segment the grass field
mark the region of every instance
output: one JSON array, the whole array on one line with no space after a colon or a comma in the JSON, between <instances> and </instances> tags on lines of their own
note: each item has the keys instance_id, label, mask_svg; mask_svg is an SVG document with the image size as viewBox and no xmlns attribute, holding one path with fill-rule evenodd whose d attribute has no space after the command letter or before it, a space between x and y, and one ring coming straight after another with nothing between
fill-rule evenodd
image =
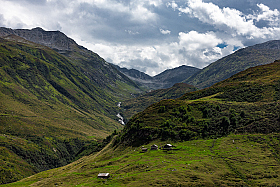
<instances>
[{"instance_id":1,"label":"grass field","mask_svg":"<svg viewBox=\"0 0 280 187\"><path fill-rule=\"evenodd\" d=\"M63 167L46 171L27 178L21 181L3 186L278 186L280 181L279 150L280 135L276 134L262 135L263 134L245 135L232 135L227 137L215 139L186 141L187 142L152 142L147 145L141 145L148 148L154 143L162 147L166 143L170 143L176 146L173 150L149 150L143 154L140 147L114 147L110 144L103 149L100 153L84 157L75 162ZM101 179L97 178L98 173L104 173L104 172L112 174L109 179Z\"/></svg>"}]
</instances>

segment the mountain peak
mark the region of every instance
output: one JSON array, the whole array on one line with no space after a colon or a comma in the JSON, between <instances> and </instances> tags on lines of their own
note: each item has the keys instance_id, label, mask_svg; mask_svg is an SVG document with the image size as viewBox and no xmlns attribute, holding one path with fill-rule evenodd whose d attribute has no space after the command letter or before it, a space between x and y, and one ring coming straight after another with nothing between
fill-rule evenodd
<instances>
[{"instance_id":1,"label":"mountain peak","mask_svg":"<svg viewBox=\"0 0 280 187\"><path fill-rule=\"evenodd\" d=\"M75 41L68 37L63 33L59 31L46 31L43 29L39 27L34 28L30 30L28 29L10 29L2 27L0 29L0 37L5 37L12 34L19 36L23 38L32 42L40 44L62 52L71 50L76 46L78 46Z\"/></svg>"},{"instance_id":2,"label":"mountain peak","mask_svg":"<svg viewBox=\"0 0 280 187\"><path fill-rule=\"evenodd\" d=\"M40 27L37 27L30 30L37 31L46 31Z\"/></svg>"}]
</instances>

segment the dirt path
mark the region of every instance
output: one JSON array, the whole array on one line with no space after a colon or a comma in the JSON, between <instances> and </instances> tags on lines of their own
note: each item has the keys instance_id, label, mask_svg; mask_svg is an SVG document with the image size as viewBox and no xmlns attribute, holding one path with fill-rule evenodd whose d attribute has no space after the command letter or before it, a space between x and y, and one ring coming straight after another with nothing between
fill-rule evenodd
<instances>
[{"instance_id":1,"label":"dirt path","mask_svg":"<svg viewBox=\"0 0 280 187\"><path fill-rule=\"evenodd\" d=\"M107 144L102 150L97 153L92 157L89 159L94 159L102 153L106 151L108 148L109 147L111 146L114 141L116 137L115 135L110 142L110 143Z\"/></svg>"}]
</instances>

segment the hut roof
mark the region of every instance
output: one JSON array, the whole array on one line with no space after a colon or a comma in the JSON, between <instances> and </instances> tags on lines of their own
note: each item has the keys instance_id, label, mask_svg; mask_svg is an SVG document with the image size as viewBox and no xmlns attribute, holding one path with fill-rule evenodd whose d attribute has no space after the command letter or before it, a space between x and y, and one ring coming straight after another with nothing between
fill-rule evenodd
<instances>
[{"instance_id":1,"label":"hut roof","mask_svg":"<svg viewBox=\"0 0 280 187\"><path fill-rule=\"evenodd\" d=\"M109 177L111 175L108 173L100 173L99 172L98 177Z\"/></svg>"}]
</instances>

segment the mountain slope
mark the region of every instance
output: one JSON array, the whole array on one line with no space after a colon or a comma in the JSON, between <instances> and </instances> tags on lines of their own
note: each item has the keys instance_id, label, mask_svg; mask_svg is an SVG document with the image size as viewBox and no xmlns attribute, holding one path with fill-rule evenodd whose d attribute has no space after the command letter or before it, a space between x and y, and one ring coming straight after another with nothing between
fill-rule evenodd
<instances>
[{"instance_id":1,"label":"mountain slope","mask_svg":"<svg viewBox=\"0 0 280 187\"><path fill-rule=\"evenodd\" d=\"M194 186L275 186L279 185L280 120L279 116L280 108L279 104L280 92L280 60L273 63L247 69L223 81L203 90L187 93L180 98L161 101L152 105L142 112L135 115L117 136L111 136L113 141L104 148L101 152L84 157L66 166L42 172L7 186L50 186L54 185L69 186L79 185L84 186ZM160 145L161 149L155 150L142 151L142 146L149 148L154 144ZM108 173L112 176L106 180L97 178L98 173ZM162 149L168 143L176 146L171 149Z\"/></svg>"},{"instance_id":2,"label":"mountain slope","mask_svg":"<svg viewBox=\"0 0 280 187\"><path fill-rule=\"evenodd\" d=\"M182 65L182 66L175 68L166 70L163 72L155 76L154 79L157 81L155 82L163 83L163 87L166 88L173 86L176 83L180 83L189 77L196 73L200 71L200 69L193 67Z\"/></svg>"},{"instance_id":3,"label":"mountain slope","mask_svg":"<svg viewBox=\"0 0 280 187\"><path fill-rule=\"evenodd\" d=\"M142 111L146 108L152 104L164 99L174 99L180 97L186 93L191 92L196 90L196 88L190 85L183 83L178 83L173 86L173 87L165 89L161 89L155 90L140 96L133 99L122 101L121 108L125 109L122 113L126 119L130 119L133 115Z\"/></svg>"},{"instance_id":4,"label":"mountain slope","mask_svg":"<svg viewBox=\"0 0 280 187\"><path fill-rule=\"evenodd\" d=\"M17 182L10 185L3 185L4 187L13 186L104 186L202 186L275 186L279 185L279 152L280 138L279 134L273 134L269 135L232 135L218 139L200 140L196 140L181 142L152 142L144 146L148 148L154 144L161 146L170 143L177 146L172 150L165 150L161 149L154 151L141 152L141 147L114 147L110 144L97 154L92 154L66 166L59 168L45 171ZM110 173L110 179L101 179L96 176L103 172Z\"/></svg>"},{"instance_id":5,"label":"mountain slope","mask_svg":"<svg viewBox=\"0 0 280 187\"><path fill-rule=\"evenodd\" d=\"M5 183L14 181L20 179L36 172L64 165L72 161L83 146L93 141L102 139L114 130L122 128L123 126L109 116L114 116L119 110L116 105L116 101L114 97L95 85L93 81L86 76L73 64L65 57L47 47L36 44L14 35L9 35L8 40L0 37L0 142L1 158L2 158L0 171L1 175L0 182Z\"/></svg>"},{"instance_id":6,"label":"mountain slope","mask_svg":"<svg viewBox=\"0 0 280 187\"><path fill-rule=\"evenodd\" d=\"M161 89L165 88L169 88L173 86L174 84L179 83L180 83L189 77L196 73L200 71L200 69L194 67L186 66L185 65L175 68L166 70L163 72L153 77L150 76L144 73L134 69L120 68L119 66L115 65L116 68L123 73L128 77L135 82L140 86L145 87L151 90Z\"/></svg>"},{"instance_id":7,"label":"mountain slope","mask_svg":"<svg viewBox=\"0 0 280 187\"><path fill-rule=\"evenodd\" d=\"M14 35L19 36L29 41L45 46L49 47L53 49L64 56L75 65L81 69L79 70L90 79L96 87L99 87L106 92L112 95L117 100L121 100L131 98L131 93L136 94L143 92L134 82L124 75L119 71L112 65L108 63L102 58L97 54L83 47L78 45L75 41L68 37L63 33L59 31L46 31L40 28L35 28L30 30L26 29L11 29L0 27L0 37L5 37L8 39L10 34Z\"/></svg>"},{"instance_id":8,"label":"mountain slope","mask_svg":"<svg viewBox=\"0 0 280 187\"><path fill-rule=\"evenodd\" d=\"M210 86L216 83L226 79L233 75L250 67L259 66L257 65L267 64L279 59L280 59L280 40L276 40L274 41L270 41L241 49L232 54L220 59L215 62L204 68L200 71L182 82L193 85L199 88L205 88Z\"/></svg>"},{"instance_id":9,"label":"mountain slope","mask_svg":"<svg viewBox=\"0 0 280 187\"><path fill-rule=\"evenodd\" d=\"M235 75L228 79L205 89L188 93L180 98L172 100L164 100L158 103L152 105L142 112L134 116L127 124L122 133L117 140L123 144L136 145L136 146L155 139L168 140L166 139L183 140L190 140L200 138L219 137L227 135L231 133L271 133L280 131L279 116L280 106L279 108L280 88L280 60L273 63L248 69Z\"/></svg>"}]
</instances>

